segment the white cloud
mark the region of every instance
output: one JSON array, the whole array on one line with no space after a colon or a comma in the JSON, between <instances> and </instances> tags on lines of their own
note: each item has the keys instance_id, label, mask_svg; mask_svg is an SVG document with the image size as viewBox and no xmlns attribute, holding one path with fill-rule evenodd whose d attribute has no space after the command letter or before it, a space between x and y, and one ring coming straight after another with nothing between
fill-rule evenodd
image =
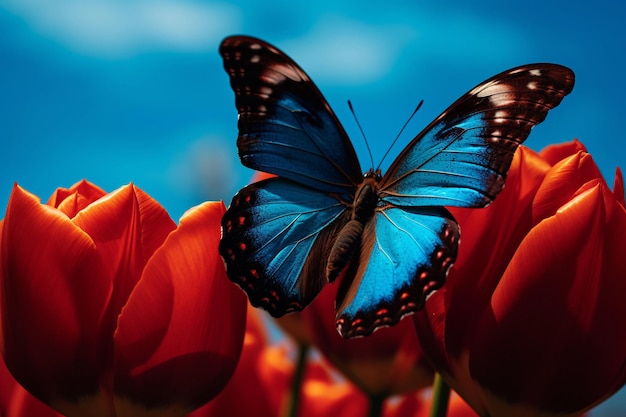
<instances>
[{"instance_id":1,"label":"white cloud","mask_svg":"<svg viewBox=\"0 0 626 417\"><path fill-rule=\"evenodd\" d=\"M289 54L319 83L349 85L367 84L383 78L400 58L401 50L415 37L415 31L407 25L399 24L370 24L349 19L341 16L324 15L306 36L281 43L281 48ZM301 51L297 60L295 51Z\"/></svg>"},{"instance_id":2,"label":"white cloud","mask_svg":"<svg viewBox=\"0 0 626 417\"><path fill-rule=\"evenodd\" d=\"M109 0L5 0L0 2L0 6L23 18L33 30L42 36L50 38L80 53L106 58L115 58L127 56L146 51L167 50L201 51L215 44L224 34L237 31L240 27L241 16L238 7L223 3L199 3L191 1L157 0L137 0L133 1Z\"/></svg>"},{"instance_id":3,"label":"white cloud","mask_svg":"<svg viewBox=\"0 0 626 417\"><path fill-rule=\"evenodd\" d=\"M507 26L505 22L493 22L479 15L472 16L459 12L449 11L444 15L424 7L418 11L409 8L405 13L398 11L394 14L383 14L366 22L355 20L345 15L320 15L310 31L303 36L279 43L280 47L291 56L320 84L351 85L365 85L382 80L392 72L405 70L411 65L411 74L416 75L431 63L448 63L462 68L487 62L492 62L516 56L529 48L528 44L518 29ZM415 62L423 63L416 67Z\"/></svg>"}]
</instances>

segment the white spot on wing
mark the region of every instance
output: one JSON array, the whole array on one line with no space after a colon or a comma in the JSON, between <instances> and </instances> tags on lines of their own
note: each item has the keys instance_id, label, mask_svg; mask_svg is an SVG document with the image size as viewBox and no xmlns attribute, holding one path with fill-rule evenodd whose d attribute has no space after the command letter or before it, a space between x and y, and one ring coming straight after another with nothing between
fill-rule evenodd
<instances>
[{"instance_id":1,"label":"white spot on wing","mask_svg":"<svg viewBox=\"0 0 626 417\"><path fill-rule=\"evenodd\" d=\"M501 94L506 93L512 90L512 88L510 85L501 83L491 83L491 84L484 86L482 90L478 91L476 94L477 97L488 97L497 94Z\"/></svg>"},{"instance_id":2,"label":"white spot on wing","mask_svg":"<svg viewBox=\"0 0 626 417\"><path fill-rule=\"evenodd\" d=\"M510 112L505 110L499 110L495 112L493 121L496 123L506 123L506 121L510 116Z\"/></svg>"},{"instance_id":3,"label":"white spot on wing","mask_svg":"<svg viewBox=\"0 0 626 417\"><path fill-rule=\"evenodd\" d=\"M293 67L289 65L277 64L269 66L270 69L279 73L284 77L288 78L295 81L302 81L302 77L300 72Z\"/></svg>"}]
</instances>

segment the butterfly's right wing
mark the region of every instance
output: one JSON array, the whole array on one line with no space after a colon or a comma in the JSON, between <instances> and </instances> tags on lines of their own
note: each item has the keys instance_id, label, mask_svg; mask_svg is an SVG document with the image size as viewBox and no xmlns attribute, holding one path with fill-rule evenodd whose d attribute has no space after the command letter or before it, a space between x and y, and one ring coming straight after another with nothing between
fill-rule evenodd
<instances>
[{"instance_id":1,"label":"butterfly's right wing","mask_svg":"<svg viewBox=\"0 0 626 417\"><path fill-rule=\"evenodd\" d=\"M558 106L562 99L573 90L575 75L570 69L559 65L546 63L520 66L501 73L483 82L461 97L412 140L396 159L380 183L381 195L385 205L406 207L435 206L483 207L492 202L503 187L506 175L517 147L526 140L532 128L543 121L550 110Z\"/></svg>"},{"instance_id":2,"label":"butterfly's right wing","mask_svg":"<svg viewBox=\"0 0 626 417\"><path fill-rule=\"evenodd\" d=\"M258 39L244 36L233 36L225 39L221 44L220 51L236 100L236 105L239 115L239 135L237 143L242 163L250 168L279 176L328 193L351 194L362 179L362 172L355 152L349 138L321 93L301 68L285 54L276 48Z\"/></svg>"},{"instance_id":3,"label":"butterfly's right wing","mask_svg":"<svg viewBox=\"0 0 626 417\"><path fill-rule=\"evenodd\" d=\"M379 184L379 201L375 216L363 229L361 263L353 280L338 298L337 326L345 337L366 335L381 326L394 324L407 314L419 310L430 292L442 286L448 269L456 259L460 235L457 223L442 206L482 207L490 203L501 190L515 150L528 136L532 127L544 120L546 116L574 87L574 74L569 68L553 64L532 64L511 69L488 79L464 95L438 117L407 146L394 162Z\"/></svg>"},{"instance_id":4,"label":"butterfly's right wing","mask_svg":"<svg viewBox=\"0 0 626 417\"><path fill-rule=\"evenodd\" d=\"M326 282L326 260L339 228L345 225L350 214L345 205L335 197L295 182L276 177L248 185L236 194L222 220L222 239L218 248L226 264L229 278L246 292L252 305L264 308L277 318L288 312L302 310L317 294Z\"/></svg>"}]
</instances>

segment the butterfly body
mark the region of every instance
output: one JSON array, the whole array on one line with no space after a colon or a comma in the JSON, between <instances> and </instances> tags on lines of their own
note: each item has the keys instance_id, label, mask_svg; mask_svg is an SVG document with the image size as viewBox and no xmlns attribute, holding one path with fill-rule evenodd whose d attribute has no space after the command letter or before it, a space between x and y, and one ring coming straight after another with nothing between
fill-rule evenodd
<instances>
[{"instance_id":1,"label":"butterfly body","mask_svg":"<svg viewBox=\"0 0 626 417\"><path fill-rule=\"evenodd\" d=\"M223 230L220 251L225 261L229 278L244 289L253 305L263 307L275 316L303 309L328 282L341 278L336 304L338 330L344 337L365 336L382 326L395 324L404 316L422 308L428 294L442 285L448 270L457 256L460 233L459 226L444 206L482 207L490 203L503 187L506 174L516 148L573 87L574 76L570 69L554 64L532 64L508 70L480 84L457 100L408 144L384 174L371 170L363 174L351 142L327 102L303 70L280 50L258 39L235 35L224 40L219 50L231 82L239 115L237 144L242 164L277 176L244 187L233 199L222 221Z\"/></svg>"},{"instance_id":2,"label":"butterfly body","mask_svg":"<svg viewBox=\"0 0 626 417\"><path fill-rule=\"evenodd\" d=\"M378 190L378 184L381 179L380 172L375 172L371 170L364 174L364 178L362 183L357 190L351 208L351 218L341 229L337 235L330 252L327 263L326 273L326 277L329 282L333 282L337 276L344 272L346 267L348 267L356 251L360 249L361 237L365 226L373 216L377 205L379 201Z\"/></svg>"}]
</instances>

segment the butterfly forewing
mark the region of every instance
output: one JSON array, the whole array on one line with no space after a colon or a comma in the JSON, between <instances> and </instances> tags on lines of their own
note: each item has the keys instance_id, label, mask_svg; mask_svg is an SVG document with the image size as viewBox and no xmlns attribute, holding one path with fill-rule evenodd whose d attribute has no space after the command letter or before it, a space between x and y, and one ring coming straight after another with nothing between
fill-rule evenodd
<instances>
[{"instance_id":1,"label":"butterfly forewing","mask_svg":"<svg viewBox=\"0 0 626 417\"><path fill-rule=\"evenodd\" d=\"M350 140L325 99L307 75L293 60L273 46L254 38L238 36L225 39L219 49L234 92L239 116L239 135L237 143L242 163L251 168L283 177L320 190L351 195L362 178L362 172Z\"/></svg>"},{"instance_id":2,"label":"butterfly forewing","mask_svg":"<svg viewBox=\"0 0 626 417\"><path fill-rule=\"evenodd\" d=\"M489 204L503 187L505 178L515 150L528 136L532 127L544 120L549 110L557 106L572 89L574 84L574 74L569 68L553 64L534 64L515 68L495 76L479 85L460 98L411 141L394 162L380 184L381 196L386 203L403 206L423 206L438 205L468 207L481 207Z\"/></svg>"}]
</instances>

